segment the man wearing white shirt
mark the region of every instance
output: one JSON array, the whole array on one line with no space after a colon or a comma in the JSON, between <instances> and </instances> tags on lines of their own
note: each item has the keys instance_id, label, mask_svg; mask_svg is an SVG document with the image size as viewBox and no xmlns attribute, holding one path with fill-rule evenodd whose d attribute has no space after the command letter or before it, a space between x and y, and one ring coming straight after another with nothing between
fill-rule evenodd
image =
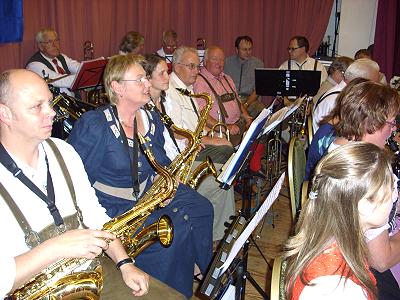
<instances>
[{"instance_id":1,"label":"man wearing white shirt","mask_svg":"<svg viewBox=\"0 0 400 300\"><path fill-rule=\"evenodd\" d=\"M30 70L42 77L47 77L50 79L54 79L61 78L51 83L55 87L60 88L60 92L63 92L71 96L75 96L73 92L69 90L75 78L75 75L79 69L80 63L68 57L60 52L60 40L57 33L52 29L48 28L44 28L37 32L35 38L39 51L34 54L28 61L26 65L26 69Z\"/></svg>"}]
</instances>

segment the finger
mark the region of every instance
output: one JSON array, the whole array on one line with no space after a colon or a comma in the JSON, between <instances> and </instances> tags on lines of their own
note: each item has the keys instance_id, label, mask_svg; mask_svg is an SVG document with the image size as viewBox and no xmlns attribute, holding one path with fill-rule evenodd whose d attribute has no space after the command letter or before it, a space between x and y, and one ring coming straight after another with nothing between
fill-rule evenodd
<instances>
[{"instance_id":1,"label":"finger","mask_svg":"<svg viewBox=\"0 0 400 300\"><path fill-rule=\"evenodd\" d=\"M136 282L132 280L130 286L130 287L133 291L137 293L140 292L141 288L139 284Z\"/></svg>"},{"instance_id":2,"label":"finger","mask_svg":"<svg viewBox=\"0 0 400 300\"><path fill-rule=\"evenodd\" d=\"M113 234L105 231L99 230L94 230L93 232L94 236L100 238L110 240L115 240L116 238L117 237Z\"/></svg>"}]
</instances>

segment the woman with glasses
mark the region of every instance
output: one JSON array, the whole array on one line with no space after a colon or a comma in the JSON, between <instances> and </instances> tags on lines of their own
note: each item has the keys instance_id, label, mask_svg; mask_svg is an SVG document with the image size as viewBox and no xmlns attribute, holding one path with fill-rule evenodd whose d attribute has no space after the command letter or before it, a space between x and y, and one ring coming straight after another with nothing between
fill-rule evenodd
<instances>
[{"instance_id":1,"label":"woman with glasses","mask_svg":"<svg viewBox=\"0 0 400 300\"><path fill-rule=\"evenodd\" d=\"M151 186L157 174L137 143L136 132L141 133L148 142L157 161L164 166L168 166L171 162L164 149L165 137L164 126L155 112L142 109L144 105L150 101L150 84L142 66L143 56L127 54L112 57L107 64L104 75L105 88L111 104L83 115L76 124L70 136L69 141L82 158L91 183L95 189L100 204L105 207L110 217L115 217L134 207L137 202ZM212 234L213 208L209 201L193 190L186 186L179 184L175 197L166 201L167 206L154 211L146 220L144 226L154 223L162 215L167 215L171 218L174 228L174 239L170 248L164 248L158 243L153 244L142 252L136 259L135 264L144 271L179 291L187 298L191 298L195 263L204 275L211 259L212 249Z\"/></svg>"}]
</instances>

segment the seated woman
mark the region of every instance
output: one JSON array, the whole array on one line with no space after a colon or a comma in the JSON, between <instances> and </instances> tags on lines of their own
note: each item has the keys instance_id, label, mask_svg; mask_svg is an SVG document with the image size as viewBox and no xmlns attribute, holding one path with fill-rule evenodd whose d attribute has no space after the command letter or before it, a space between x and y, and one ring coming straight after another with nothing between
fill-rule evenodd
<instances>
[{"instance_id":1,"label":"seated woman","mask_svg":"<svg viewBox=\"0 0 400 300\"><path fill-rule=\"evenodd\" d=\"M224 224L225 222L229 221L229 217L235 214L234 192L233 189L226 190L221 188L219 182L216 181L214 176L209 176L202 180L197 189L199 193L209 199L213 206L214 210L213 235L213 240L217 241L222 239L226 228ZM145 61L143 61L142 65L145 70L151 84L150 90L150 94L153 102L159 111L165 114L166 113L163 102L165 101L165 90L167 90L169 86L169 82L168 67L165 61L165 59L155 54L145 55ZM173 160L179 152L179 147L176 141L172 130L166 131L163 133L166 134L164 147L168 156ZM214 163L216 169L221 169L223 165L219 163ZM197 167L200 163L200 161L195 161L192 167Z\"/></svg>"},{"instance_id":2,"label":"seated woman","mask_svg":"<svg viewBox=\"0 0 400 300\"><path fill-rule=\"evenodd\" d=\"M397 197L396 180L392 173L389 156L377 146L369 143L355 142L341 147L325 156L316 167L309 198L301 212L296 229L296 235L290 238L286 244L286 251L284 257L287 261L287 271L285 280L287 299L376 299L376 292L375 279L372 273L368 271L367 259L369 255L367 250L364 236L368 230L380 227L387 223L393 202Z\"/></svg>"},{"instance_id":3,"label":"seated woman","mask_svg":"<svg viewBox=\"0 0 400 300\"><path fill-rule=\"evenodd\" d=\"M156 159L162 166L168 166L171 162L164 151L164 126L154 114L140 108L150 101L149 92L150 84L141 65L143 57L129 54L111 57L104 72L105 88L112 104L84 114L77 122L68 140L81 157L89 177L100 203L106 210L109 217L115 217L135 207L137 202L151 186L157 174L142 151L138 151L136 132L141 133L149 144ZM195 191L179 183L176 194L169 204L152 212L145 221L144 226L154 223L161 215L167 214L174 224L174 239L170 248L164 248L158 242L144 250L136 259L136 265L148 273L179 291L190 299L192 292L194 268L196 263L204 274L211 259L213 210L211 203Z\"/></svg>"},{"instance_id":4,"label":"seated woman","mask_svg":"<svg viewBox=\"0 0 400 300\"><path fill-rule=\"evenodd\" d=\"M341 100L336 108L338 112L338 122L334 125L336 137L327 150L331 151L352 141L365 141L376 145L381 148L385 148L385 143L397 126L395 118L400 112L400 98L396 91L387 86L369 81L356 84L346 89L341 96ZM400 278L400 246L398 242L400 238L400 234L396 233L399 221L396 215L396 203L394 203L392 209L389 220L385 225L373 230L369 230L365 235L370 255L368 259L371 266L378 271L374 271L378 284L379 299L400 299L400 290L399 286Z\"/></svg>"}]
</instances>

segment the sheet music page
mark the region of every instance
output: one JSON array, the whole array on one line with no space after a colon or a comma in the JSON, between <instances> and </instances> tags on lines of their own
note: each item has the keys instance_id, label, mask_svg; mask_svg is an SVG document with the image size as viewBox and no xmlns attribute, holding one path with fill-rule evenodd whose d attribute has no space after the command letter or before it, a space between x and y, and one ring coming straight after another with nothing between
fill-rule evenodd
<instances>
[{"instance_id":1,"label":"sheet music page","mask_svg":"<svg viewBox=\"0 0 400 300\"><path fill-rule=\"evenodd\" d=\"M233 260L239 252L242 247L261 220L269 209L273 203L277 198L281 189L285 176L285 171L280 177L260 208L246 227L242 233L234 243L228 257L225 262L220 268L219 277L225 272L232 262Z\"/></svg>"}]
</instances>

